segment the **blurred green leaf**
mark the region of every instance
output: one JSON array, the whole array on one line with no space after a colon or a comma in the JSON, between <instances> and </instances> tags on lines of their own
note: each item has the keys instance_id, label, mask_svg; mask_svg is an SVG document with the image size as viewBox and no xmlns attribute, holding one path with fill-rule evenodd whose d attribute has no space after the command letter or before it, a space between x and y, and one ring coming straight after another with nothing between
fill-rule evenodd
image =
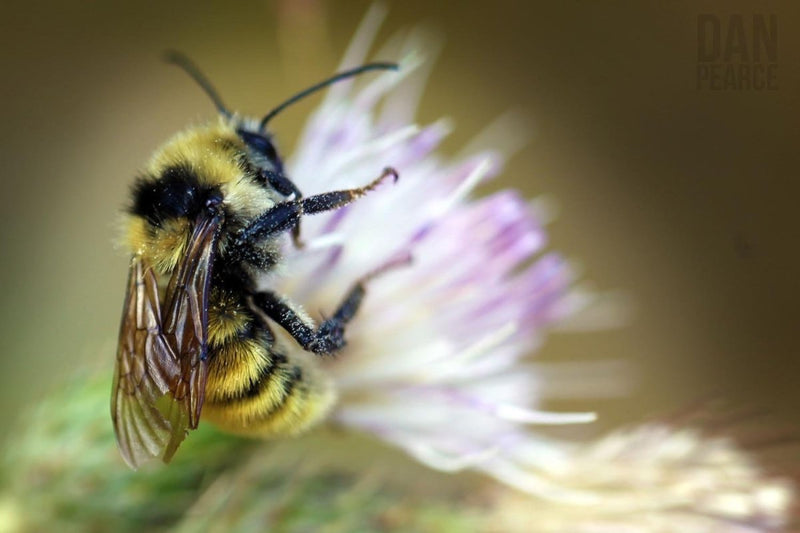
<instances>
[{"instance_id":1,"label":"blurred green leaf","mask_svg":"<svg viewBox=\"0 0 800 533\"><path fill-rule=\"evenodd\" d=\"M226 435L205 424L190 434L170 465L155 463L135 471L128 469L118 454L109 415L110 380L84 375L35 406L12 435L1 463L0 531L60 531L101 532L178 531L184 533L203 531L342 532L375 531L462 532L482 529L479 498L466 505L473 483L468 475L454 484L453 477L427 470L394 451L365 438L323 429L298 439L270 442L247 440Z\"/></svg>"}]
</instances>

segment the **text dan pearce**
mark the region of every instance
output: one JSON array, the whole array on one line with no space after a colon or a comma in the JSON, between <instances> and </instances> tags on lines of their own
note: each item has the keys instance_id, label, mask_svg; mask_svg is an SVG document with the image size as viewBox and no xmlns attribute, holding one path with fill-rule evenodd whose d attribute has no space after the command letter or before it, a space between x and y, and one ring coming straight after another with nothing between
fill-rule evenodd
<instances>
[{"instance_id":1,"label":"text dan pearce","mask_svg":"<svg viewBox=\"0 0 800 533\"><path fill-rule=\"evenodd\" d=\"M698 63L697 68L697 89L720 90L751 90L755 91L774 90L778 89L777 74L777 17L773 14L768 15L756 14L746 21L750 24L745 25L745 16L738 14L731 15L725 20L714 14L700 14L697 19Z\"/></svg>"}]
</instances>

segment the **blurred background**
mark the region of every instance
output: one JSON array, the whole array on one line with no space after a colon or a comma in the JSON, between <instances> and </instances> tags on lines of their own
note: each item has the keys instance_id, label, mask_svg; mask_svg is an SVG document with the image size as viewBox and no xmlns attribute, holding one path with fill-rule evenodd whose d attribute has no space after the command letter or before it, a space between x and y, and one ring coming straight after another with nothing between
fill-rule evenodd
<instances>
[{"instance_id":1,"label":"blurred background","mask_svg":"<svg viewBox=\"0 0 800 533\"><path fill-rule=\"evenodd\" d=\"M752 2L617 2L605 6L590 2L437 2L408 0L392 2L378 42L420 23L444 43L418 116L423 124L448 114L457 125L444 150L453 154L499 115L511 110L531 123L531 140L492 187L518 187L530 198L546 192L559 206L559 217L550 225L551 245L581 265L582 277L600 290L618 290L632 298L631 320L625 328L588 333L551 335L541 354L544 360L621 358L637 369L629 398L578 406L600 411L600 428L678 409L700 399L723 396L744 404L757 404L792 418L800 404L797 328L800 323L800 225L797 221L800 105L800 5L792 1L764 2L755 12L778 16L778 90L765 92L696 90L697 15L754 14ZM158 145L178 129L214 116L209 100L182 72L159 61L164 48L183 49L203 67L231 107L258 116L286 97L332 73L370 1L229 2L203 6L196 2L72 2L8 0L0 23L3 118L0 147L2 165L0 351L0 439L5 439L19 411L80 367L106 367L110 381L128 260L114 245L117 217L134 174ZM311 98L275 120L272 127L287 154L317 98Z\"/></svg>"}]
</instances>

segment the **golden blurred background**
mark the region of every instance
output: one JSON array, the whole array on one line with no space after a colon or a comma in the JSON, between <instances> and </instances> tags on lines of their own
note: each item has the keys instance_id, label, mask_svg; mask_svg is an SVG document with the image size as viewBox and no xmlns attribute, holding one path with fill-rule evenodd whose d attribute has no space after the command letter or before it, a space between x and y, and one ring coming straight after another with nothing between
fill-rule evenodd
<instances>
[{"instance_id":1,"label":"golden blurred background","mask_svg":"<svg viewBox=\"0 0 800 533\"><path fill-rule=\"evenodd\" d=\"M791 418L800 404L797 332L800 294L797 209L800 125L800 5L789 0L763 3L756 12L776 14L778 26L778 91L697 91L697 15L753 14L750 2L482 2L392 1L379 41L421 24L444 44L418 115L423 124L444 114L455 118L456 129L444 148L453 154L495 118L510 110L530 119L532 140L511 162L497 186L516 186L530 197L545 193L558 201L560 215L550 228L552 246L581 264L583 278L602 290L620 290L634 301L630 323L625 328L589 333L551 335L541 354L545 360L622 358L635 366L635 385L626 399L582 404L583 409L599 408L603 426L677 409L705 397L727 397L746 404L757 403ZM224 2L73 2L9 0L0 23L3 116L2 139L2 306L0 310L0 438L5 438L19 410L82 366L106 365L111 372L128 259L114 247L115 221L133 175L152 150L178 129L215 115L209 100L186 76L158 59L165 48L183 49L205 69L231 107L258 116L292 93L331 74L370 1ZM316 97L282 115L272 126L287 154Z\"/></svg>"}]
</instances>

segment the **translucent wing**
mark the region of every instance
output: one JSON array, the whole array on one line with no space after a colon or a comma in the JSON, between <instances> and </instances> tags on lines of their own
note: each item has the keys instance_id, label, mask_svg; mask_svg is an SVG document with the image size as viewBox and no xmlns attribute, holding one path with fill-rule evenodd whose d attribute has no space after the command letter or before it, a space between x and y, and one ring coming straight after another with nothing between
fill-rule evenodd
<instances>
[{"instance_id":1,"label":"translucent wing","mask_svg":"<svg viewBox=\"0 0 800 533\"><path fill-rule=\"evenodd\" d=\"M119 448L125 461L134 468L156 456L161 456L165 462L169 461L188 431L197 427L203 402L207 372L207 317L208 297L215 242L219 221L218 217L201 217L198 221L184 258L171 277L165 296L165 313L161 313L156 275L143 256L136 255L132 262L121 327L111 402L111 413Z\"/></svg>"},{"instance_id":2,"label":"translucent wing","mask_svg":"<svg viewBox=\"0 0 800 533\"><path fill-rule=\"evenodd\" d=\"M186 423L180 420L179 411L165 412L159 408L168 407L171 402L167 396L168 384L177 376L179 367L177 357L161 333L161 317L157 284L155 275L150 267L139 255L132 260L129 282L123 313L111 401L111 413L119 448L124 459L133 468L162 453L178 436L178 428ZM182 438L170 447L176 448Z\"/></svg>"},{"instance_id":3,"label":"translucent wing","mask_svg":"<svg viewBox=\"0 0 800 533\"><path fill-rule=\"evenodd\" d=\"M219 225L219 217L200 217L197 223L183 262L170 280L165 297L165 313L163 323L163 336L179 355L179 373L170 383L170 392L175 401L183 406L183 410L188 416L189 429L195 429L198 425L204 397L208 366L207 362L208 304L209 286L213 264L214 246Z\"/></svg>"}]
</instances>

